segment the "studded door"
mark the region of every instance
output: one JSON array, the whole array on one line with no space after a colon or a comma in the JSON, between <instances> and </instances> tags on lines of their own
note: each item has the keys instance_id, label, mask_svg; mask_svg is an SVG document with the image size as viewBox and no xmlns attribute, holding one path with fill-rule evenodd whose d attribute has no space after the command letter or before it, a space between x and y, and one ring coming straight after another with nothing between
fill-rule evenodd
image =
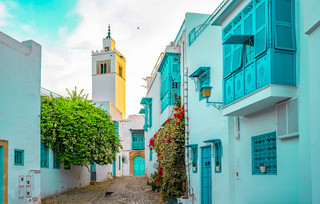
<instances>
[{"instance_id":1,"label":"studded door","mask_svg":"<svg viewBox=\"0 0 320 204\"><path fill-rule=\"evenodd\" d=\"M134 156L133 163L133 175L144 175L145 173L145 161L144 157L140 156L136 156L135 158Z\"/></svg>"}]
</instances>

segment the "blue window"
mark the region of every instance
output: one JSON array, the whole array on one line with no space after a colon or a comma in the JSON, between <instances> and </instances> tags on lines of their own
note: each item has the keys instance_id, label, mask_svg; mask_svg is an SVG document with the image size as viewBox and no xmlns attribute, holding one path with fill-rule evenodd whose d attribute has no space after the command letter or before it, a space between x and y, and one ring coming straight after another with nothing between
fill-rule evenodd
<instances>
[{"instance_id":1,"label":"blue window","mask_svg":"<svg viewBox=\"0 0 320 204\"><path fill-rule=\"evenodd\" d=\"M199 100L205 99L204 98L201 91L204 84L210 84L210 69L206 69L206 71L199 76Z\"/></svg>"},{"instance_id":2,"label":"blue window","mask_svg":"<svg viewBox=\"0 0 320 204\"><path fill-rule=\"evenodd\" d=\"M16 149L14 151L14 165L19 166L23 166L24 164L24 150L20 150Z\"/></svg>"},{"instance_id":3,"label":"blue window","mask_svg":"<svg viewBox=\"0 0 320 204\"><path fill-rule=\"evenodd\" d=\"M113 123L115 126L115 131L117 134L118 136L119 134L119 122L117 121L113 121Z\"/></svg>"},{"instance_id":4,"label":"blue window","mask_svg":"<svg viewBox=\"0 0 320 204\"><path fill-rule=\"evenodd\" d=\"M53 151L53 167L54 169L58 169L62 168L60 167L60 163L58 157L58 153L55 151Z\"/></svg>"},{"instance_id":5,"label":"blue window","mask_svg":"<svg viewBox=\"0 0 320 204\"><path fill-rule=\"evenodd\" d=\"M262 134L264 135L255 136L251 138L252 142L252 173L253 175L274 174L272 175L277 174L277 158L276 137L276 132L270 132L272 133ZM261 166L264 165L265 167L265 173L261 170L260 166Z\"/></svg>"},{"instance_id":6,"label":"blue window","mask_svg":"<svg viewBox=\"0 0 320 204\"><path fill-rule=\"evenodd\" d=\"M196 88L199 92L199 98L200 102L204 98L201 91L202 91L203 85L210 85L211 78L210 75L210 67L200 67L192 73L189 77L194 80L195 80L196 86Z\"/></svg>"},{"instance_id":7,"label":"blue window","mask_svg":"<svg viewBox=\"0 0 320 204\"><path fill-rule=\"evenodd\" d=\"M145 145L144 140L144 132L142 131L132 131L132 149L135 150L143 150Z\"/></svg>"},{"instance_id":8,"label":"blue window","mask_svg":"<svg viewBox=\"0 0 320 204\"><path fill-rule=\"evenodd\" d=\"M149 160L152 161L152 157L153 151L152 150L152 146L150 146L149 155Z\"/></svg>"},{"instance_id":9,"label":"blue window","mask_svg":"<svg viewBox=\"0 0 320 204\"><path fill-rule=\"evenodd\" d=\"M121 156L119 156L119 170L121 170Z\"/></svg>"},{"instance_id":10,"label":"blue window","mask_svg":"<svg viewBox=\"0 0 320 204\"><path fill-rule=\"evenodd\" d=\"M192 146L192 159L193 173L197 173L197 168L198 164L197 166L198 156L198 146L196 145L194 146Z\"/></svg>"},{"instance_id":11,"label":"blue window","mask_svg":"<svg viewBox=\"0 0 320 204\"><path fill-rule=\"evenodd\" d=\"M41 156L40 167L43 168L49 168L49 150L45 144L46 143L41 142Z\"/></svg>"},{"instance_id":12,"label":"blue window","mask_svg":"<svg viewBox=\"0 0 320 204\"><path fill-rule=\"evenodd\" d=\"M180 85L181 79L180 75L179 58L179 53L169 53L167 52L163 58L160 65L158 70L161 74L161 85L160 92L161 108L161 112L163 112L166 108L166 107L170 105L174 105L175 99L176 96L180 96Z\"/></svg>"},{"instance_id":13,"label":"blue window","mask_svg":"<svg viewBox=\"0 0 320 204\"><path fill-rule=\"evenodd\" d=\"M140 110L139 114L145 114L145 119L144 130L147 131L152 125L152 98L150 97L143 97L140 103L142 105L144 105L144 108Z\"/></svg>"},{"instance_id":14,"label":"blue window","mask_svg":"<svg viewBox=\"0 0 320 204\"><path fill-rule=\"evenodd\" d=\"M66 161L64 163L64 169L66 170L70 170L71 169L71 165L70 162Z\"/></svg>"},{"instance_id":15,"label":"blue window","mask_svg":"<svg viewBox=\"0 0 320 204\"><path fill-rule=\"evenodd\" d=\"M222 171L221 159L222 153L222 145L220 140L214 143L214 148L215 154L214 152L215 162L215 173L221 173Z\"/></svg>"}]
</instances>

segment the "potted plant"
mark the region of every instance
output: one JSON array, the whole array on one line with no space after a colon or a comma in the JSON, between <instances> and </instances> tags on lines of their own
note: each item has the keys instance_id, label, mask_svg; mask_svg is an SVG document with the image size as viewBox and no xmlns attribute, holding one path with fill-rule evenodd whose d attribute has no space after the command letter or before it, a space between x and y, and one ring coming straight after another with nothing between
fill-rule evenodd
<instances>
[{"instance_id":1,"label":"potted plant","mask_svg":"<svg viewBox=\"0 0 320 204\"><path fill-rule=\"evenodd\" d=\"M217 160L216 162L216 166L215 167L217 172L220 172L220 164Z\"/></svg>"},{"instance_id":2,"label":"potted plant","mask_svg":"<svg viewBox=\"0 0 320 204\"><path fill-rule=\"evenodd\" d=\"M192 162L193 170L193 172L196 172L197 171L197 167L195 162Z\"/></svg>"},{"instance_id":3,"label":"potted plant","mask_svg":"<svg viewBox=\"0 0 320 204\"><path fill-rule=\"evenodd\" d=\"M151 181L149 183L149 181L146 183L152 187L152 191L155 191L157 187L156 186L156 182L158 178L159 177L158 172L155 172L151 174L150 177Z\"/></svg>"},{"instance_id":4,"label":"potted plant","mask_svg":"<svg viewBox=\"0 0 320 204\"><path fill-rule=\"evenodd\" d=\"M260 166L260 172L262 173L266 173L266 165L263 163L261 163Z\"/></svg>"}]
</instances>

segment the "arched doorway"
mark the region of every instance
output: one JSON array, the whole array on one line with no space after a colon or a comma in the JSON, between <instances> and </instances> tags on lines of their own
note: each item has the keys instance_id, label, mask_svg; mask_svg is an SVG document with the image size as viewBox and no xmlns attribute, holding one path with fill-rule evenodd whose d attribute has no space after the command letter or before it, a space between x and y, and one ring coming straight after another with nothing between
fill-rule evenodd
<instances>
[{"instance_id":1,"label":"arched doorway","mask_svg":"<svg viewBox=\"0 0 320 204\"><path fill-rule=\"evenodd\" d=\"M144 175L145 173L145 160L143 156L137 156L133 158L133 175Z\"/></svg>"}]
</instances>

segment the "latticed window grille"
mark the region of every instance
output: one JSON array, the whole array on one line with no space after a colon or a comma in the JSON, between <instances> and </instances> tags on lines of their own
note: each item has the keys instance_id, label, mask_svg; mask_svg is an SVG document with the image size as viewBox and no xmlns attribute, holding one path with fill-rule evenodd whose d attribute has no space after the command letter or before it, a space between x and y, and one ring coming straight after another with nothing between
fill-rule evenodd
<instances>
[{"instance_id":1,"label":"latticed window grille","mask_svg":"<svg viewBox=\"0 0 320 204\"><path fill-rule=\"evenodd\" d=\"M204 84L210 84L210 69L207 69L203 74L199 76L199 100L205 99L204 98L201 92L201 89Z\"/></svg>"},{"instance_id":2,"label":"latticed window grille","mask_svg":"<svg viewBox=\"0 0 320 204\"><path fill-rule=\"evenodd\" d=\"M53 168L56 169L60 169L61 167L58 157L58 153L55 151L53 151Z\"/></svg>"},{"instance_id":3,"label":"latticed window grille","mask_svg":"<svg viewBox=\"0 0 320 204\"><path fill-rule=\"evenodd\" d=\"M192 161L195 165L197 167L198 165L197 166L198 154L198 146L193 146L192 149ZM197 172L197 168L196 167L195 171L192 172L196 173Z\"/></svg>"},{"instance_id":4,"label":"latticed window grille","mask_svg":"<svg viewBox=\"0 0 320 204\"><path fill-rule=\"evenodd\" d=\"M49 168L49 151L46 145L44 144L46 143L41 142L41 159L40 164L41 168Z\"/></svg>"},{"instance_id":5,"label":"latticed window grille","mask_svg":"<svg viewBox=\"0 0 320 204\"><path fill-rule=\"evenodd\" d=\"M25 165L24 164L24 150L19 150L15 149L14 152L14 165L21 166Z\"/></svg>"},{"instance_id":6,"label":"latticed window grille","mask_svg":"<svg viewBox=\"0 0 320 204\"><path fill-rule=\"evenodd\" d=\"M252 173L253 175L260 174L277 174L277 158L276 137L276 132L273 132L261 135L252 137ZM260 164L264 164L266 167L266 173L261 173L260 168Z\"/></svg>"},{"instance_id":7,"label":"latticed window grille","mask_svg":"<svg viewBox=\"0 0 320 204\"><path fill-rule=\"evenodd\" d=\"M218 163L220 165L220 169L221 170L217 171L217 168L215 168L215 173L221 173L222 169L221 161L222 153L222 146L221 141L218 141L214 143L214 148L215 154L214 152L215 162L215 166L217 166Z\"/></svg>"}]
</instances>

